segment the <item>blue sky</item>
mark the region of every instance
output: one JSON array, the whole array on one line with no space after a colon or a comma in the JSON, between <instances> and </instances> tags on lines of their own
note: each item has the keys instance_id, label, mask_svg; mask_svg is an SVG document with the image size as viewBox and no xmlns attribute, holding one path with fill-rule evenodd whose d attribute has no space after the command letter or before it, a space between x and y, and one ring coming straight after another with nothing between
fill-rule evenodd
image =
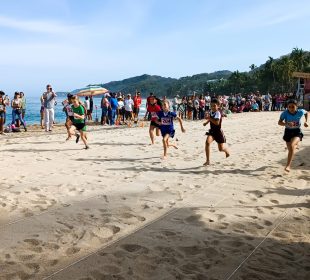
<instances>
[{"instance_id":1,"label":"blue sky","mask_svg":"<svg viewBox=\"0 0 310 280\"><path fill-rule=\"evenodd\" d=\"M248 71L251 64L261 65L271 56L275 58L288 53L295 47L310 51L310 0L304 0L186 0L30 0L0 0L0 88L10 95L15 91L24 91L27 95L37 96L44 90L47 83L51 83L56 91L68 91L85 86L90 83L102 83L119 80L139 75L146 74L177 78L184 76L221 70L231 70Z\"/></svg>"}]
</instances>

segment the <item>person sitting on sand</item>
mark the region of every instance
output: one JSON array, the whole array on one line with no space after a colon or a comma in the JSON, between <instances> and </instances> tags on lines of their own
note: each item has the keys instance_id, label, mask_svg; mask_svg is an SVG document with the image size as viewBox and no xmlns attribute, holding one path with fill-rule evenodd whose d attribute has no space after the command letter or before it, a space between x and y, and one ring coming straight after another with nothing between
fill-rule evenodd
<instances>
[{"instance_id":1,"label":"person sitting on sand","mask_svg":"<svg viewBox=\"0 0 310 280\"><path fill-rule=\"evenodd\" d=\"M172 146L173 147L177 149L177 146L173 144L169 144L169 137L173 138L175 134L174 124L173 123L173 119L177 119L179 122L181 127L181 131L184 133L185 131L181 118L177 116L176 112L171 112L170 109L169 101L165 100L162 104L163 110L157 113L158 120L156 122L160 127L161 134L163 138L163 146L164 150L163 159L167 158L167 153L168 147Z\"/></svg>"},{"instance_id":2,"label":"person sitting on sand","mask_svg":"<svg viewBox=\"0 0 310 280\"><path fill-rule=\"evenodd\" d=\"M206 126L209 122L210 124L210 128L209 132L206 133L208 136L205 143L206 163L205 161L204 165L210 165L210 147L211 143L215 140L218 144L218 149L220 152L224 152L226 156L226 158L230 156L228 149L224 147L224 143L226 143L226 139L223 130L221 129L222 119L222 115L219 109L220 109L220 104L218 100L216 99L212 99L211 102L211 110L209 114L206 114L206 119L207 121L202 125Z\"/></svg>"},{"instance_id":3,"label":"person sitting on sand","mask_svg":"<svg viewBox=\"0 0 310 280\"><path fill-rule=\"evenodd\" d=\"M72 105L71 107L73 111L73 124L70 129L70 135L75 135L76 137L76 143L78 143L80 137L85 145L85 149L89 149L89 147L87 143L86 126L86 121L85 123L86 117L86 111L84 106L80 104L79 100L77 96L73 96L71 99L72 101ZM76 133L77 129L80 133L80 135Z\"/></svg>"},{"instance_id":4,"label":"person sitting on sand","mask_svg":"<svg viewBox=\"0 0 310 280\"><path fill-rule=\"evenodd\" d=\"M301 120L302 116L306 116L305 117L304 127L308 127L308 112L303 109L298 109L296 100L291 99L287 101L287 109L281 113L280 118L277 125L285 126L285 129L283 139L286 143L288 151L287 163L285 167L285 171L290 172L291 164L297 148L299 142L302 141L303 135L301 128Z\"/></svg>"},{"instance_id":5,"label":"person sitting on sand","mask_svg":"<svg viewBox=\"0 0 310 280\"><path fill-rule=\"evenodd\" d=\"M257 100L254 100L251 106L251 111L258 112L259 112L259 104L255 101Z\"/></svg>"}]
</instances>

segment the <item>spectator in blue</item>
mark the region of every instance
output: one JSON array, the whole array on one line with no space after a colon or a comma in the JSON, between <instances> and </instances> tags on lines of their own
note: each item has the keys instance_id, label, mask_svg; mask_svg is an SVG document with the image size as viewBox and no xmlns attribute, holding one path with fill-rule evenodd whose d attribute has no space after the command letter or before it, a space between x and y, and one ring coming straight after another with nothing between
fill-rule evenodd
<instances>
[{"instance_id":1,"label":"spectator in blue","mask_svg":"<svg viewBox=\"0 0 310 280\"><path fill-rule=\"evenodd\" d=\"M115 125L116 114L118 106L118 101L116 97L116 94L114 93L112 93L110 99L110 106L109 115L110 121L110 125Z\"/></svg>"}]
</instances>

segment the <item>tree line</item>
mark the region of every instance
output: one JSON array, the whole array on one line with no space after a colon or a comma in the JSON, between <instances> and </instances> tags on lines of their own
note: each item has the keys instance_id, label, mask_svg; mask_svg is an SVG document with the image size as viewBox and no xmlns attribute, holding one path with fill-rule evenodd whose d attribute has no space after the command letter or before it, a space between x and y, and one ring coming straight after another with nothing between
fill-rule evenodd
<instances>
[{"instance_id":1,"label":"tree line","mask_svg":"<svg viewBox=\"0 0 310 280\"><path fill-rule=\"evenodd\" d=\"M218 94L245 93L259 91L264 93L268 92L272 94L276 93L293 92L296 88L296 83L297 79L292 77L292 72L306 72L310 73L310 52L297 47L292 50L290 54L284 55L276 59L269 56L267 61L263 64L259 66L253 64L249 66L249 72L239 72L238 70L233 72L226 70L200 74L184 77L178 79L155 76L145 74L143 75L119 81L112 82L99 85L104 87L114 92L133 93L138 90L145 96L152 92L159 96L173 97L177 94L181 96L208 92Z\"/></svg>"}]
</instances>

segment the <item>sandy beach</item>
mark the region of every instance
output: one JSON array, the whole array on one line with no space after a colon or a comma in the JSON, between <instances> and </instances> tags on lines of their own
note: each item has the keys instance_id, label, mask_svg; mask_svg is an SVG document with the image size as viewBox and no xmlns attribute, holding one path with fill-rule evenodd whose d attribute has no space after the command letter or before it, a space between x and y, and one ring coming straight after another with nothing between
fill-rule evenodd
<instances>
[{"instance_id":1,"label":"sandy beach","mask_svg":"<svg viewBox=\"0 0 310 280\"><path fill-rule=\"evenodd\" d=\"M83 150L83 144L66 140L65 127L59 126L50 134L30 127L28 132L1 136L0 141L1 173L0 190L0 279L10 280L43 279L55 280L128 279L208 279L213 280L220 279L303 280L310 279L310 185L310 129L303 129L304 137L293 163L291 173L284 172L287 155L283 139L283 128L277 125L280 112L257 112L231 115L222 122L231 156L226 159L223 153L218 152L216 144L212 145L211 160L213 165L206 167L202 166L205 161L204 146L206 129L200 121L184 122L186 133L182 134L179 125L175 124L179 150L170 149L168 160L160 160L163 151L161 137L157 137L155 145L149 146L148 127L124 127L90 126L88 135L90 150Z\"/></svg>"}]
</instances>

